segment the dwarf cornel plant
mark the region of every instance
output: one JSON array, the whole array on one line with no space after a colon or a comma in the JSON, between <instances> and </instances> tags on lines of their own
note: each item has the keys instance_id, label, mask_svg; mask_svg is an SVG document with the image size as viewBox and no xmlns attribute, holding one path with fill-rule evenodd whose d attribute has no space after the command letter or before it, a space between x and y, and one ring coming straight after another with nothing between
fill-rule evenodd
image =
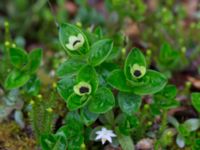
<instances>
[{"instance_id":1,"label":"dwarf cornel plant","mask_svg":"<svg viewBox=\"0 0 200 150\"><path fill-rule=\"evenodd\" d=\"M64 50L69 56L67 60L58 67L56 74L60 80L57 83L57 89L59 94L66 103L66 108L69 111L63 125L55 134L46 134L41 137L41 145L44 150L54 149L58 149L62 150L66 149L87 149L87 143L91 140L97 140L101 139L103 144L107 140L112 143L112 138L116 139L115 145L119 143L123 149L133 149L134 147L131 137L132 132L138 125L138 117L136 114L139 110L142 103L142 96L153 95L163 89L167 83L167 78L162 73L148 68L144 55L137 47L130 50L125 60L118 65L117 66L115 61L108 61L109 56L112 54L114 42L111 39L98 36L99 34L80 29L78 26L66 23L62 23L59 28L59 40ZM93 124L97 119L101 122L102 126L97 126L92 129ZM101 127L103 126L113 130L114 130L114 134L112 131ZM118 110L117 117L113 114ZM98 133L98 137L94 136Z\"/></svg>"}]
</instances>

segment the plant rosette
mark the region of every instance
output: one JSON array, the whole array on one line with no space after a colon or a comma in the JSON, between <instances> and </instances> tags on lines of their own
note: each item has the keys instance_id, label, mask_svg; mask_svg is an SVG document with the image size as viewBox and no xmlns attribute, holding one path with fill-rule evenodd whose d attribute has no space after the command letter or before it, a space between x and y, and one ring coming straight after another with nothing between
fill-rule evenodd
<instances>
[{"instance_id":1,"label":"plant rosette","mask_svg":"<svg viewBox=\"0 0 200 150\"><path fill-rule=\"evenodd\" d=\"M82 60L86 58L88 63L89 63L93 66L95 66L99 65L106 60L111 53L113 49L113 44L112 40L108 39L102 39L98 40L96 37L96 34L91 33L87 31L82 32L77 26L66 23L64 23L60 25L59 30L59 39L62 46L69 56L73 57L74 58L81 58ZM90 41L92 40L90 39L96 39L94 40Z\"/></svg>"},{"instance_id":2,"label":"plant rosette","mask_svg":"<svg viewBox=\"0 0 200 150\"><path fill-rule=\"evenodd\" d=\"M66 76L59 81L58 84L58 91L63 98L66 102L67 103L67 107L72 111L77 109L82 108L87 105L89 111L95 113L99 114L100 113L104 113L110 110L114 107L115 103L115 101L114 97L112 93L108 88L104 87L98 87L99 82L97 74L93 66L88 65L84 65L78 72L76 76Z\"/></svg>"},{"instance_id":3,"label":"plant rosette","mask_svg":"<svg viewBox=\"0 0 200 150\"><path fill-rule=\"evenodd\" d=\"M100 113L104 113L108 111L113 108L115 104L115 100L113 95L111 91L107 87L103 87L99 86L99 73L98 75L94 67L101 65L108 57L110 55L113 48L113 44L112 40L108 39L103 39L91 42L88 41L88 39L81 30L77 27L73 25L64 23L60 25L59 36L61 44L63 47L71 57L65 62L60 65L56 72L57 76L61 78L61 79L58 83L57 89L62 98L64 99L67 104L67 106L71 111L79 109L85 107L86 105L87 109L81 109L84 113L81 114L88 114L90 112L98 114ZM86 120L87 123L90 123L90 121ZM84 111L87 110L87 113ZM94 114L91 115L94 116Z\"/></svg>"},{"instance_id":4,"label":"plant rosette","mask_svg":"<svg viewBox=\"0 0 200 150\"><path fill-rule=\"evenodd\" d=\"M135 48L131 50L131 51L128 55L125 61L124 70L123 72L121 69L117 69L111 72L107 80L110 85L114 88L122 92L133 93L139 95L144 95L153 94L158 92L164 88L167 82L167 78L162 74L161 73L147 68L145 57L139 49Z\"/></svg>"},{"instance_id":5,"label":"plant rosette","mask_svg":"<svg viewBox=\"0 0 200 150\"><path fill-rule=\"evenodd\" d=\"M38 69L41 63L42 59L42 49L38 48L33 50L28 54L25 50L20 48L13 47L9 49L9 58L12 65L12 69L9 73L5 81L4 86L7 89L13 89L21 87L27 83L36 72Z\"/></svg>"}]
</instances>

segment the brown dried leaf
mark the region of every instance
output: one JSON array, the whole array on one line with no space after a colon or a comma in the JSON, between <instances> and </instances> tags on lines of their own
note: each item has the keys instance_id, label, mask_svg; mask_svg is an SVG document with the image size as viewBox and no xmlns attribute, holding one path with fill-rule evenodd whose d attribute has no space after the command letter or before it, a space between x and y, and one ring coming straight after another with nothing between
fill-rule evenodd
<instances>
[{"instance_id":1,"label":"brown dried leaf","mask_svg":"<svg viewBox=\"0 0 200 150\"><path fill-rule=\"evenodd\" d=\"M200 89L200 79L195 78L191 76L187 76L189 77L187 78L192 84L195 88Z\"/></svg>"}]
</instances>

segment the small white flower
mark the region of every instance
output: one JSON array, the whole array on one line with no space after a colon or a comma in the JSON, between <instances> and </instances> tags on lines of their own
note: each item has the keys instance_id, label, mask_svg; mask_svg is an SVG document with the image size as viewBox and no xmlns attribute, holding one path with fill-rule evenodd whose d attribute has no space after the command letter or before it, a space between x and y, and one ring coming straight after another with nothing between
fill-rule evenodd
<instances>
[{"instance_id":1,"label":"small white flower","mask_svg":"<svg viewBox=\"0 0 200 150\"><path fill-rule=\"evenodd\" d=\"M102 128L100 131L96 131L97 137L94 139L97 140L101 139L102 144L105 144L106 141L110 141L108 142L112 143L112 137L116 137L116 136L113 132L112 130L107 130L106 128Z\"/></svg>"},{"instance_id":2,"label":"small white flower","mask_svg":"<svg viewBox=\"0 0 200 150\"><path fill-rule=\"evenodd\" d=\"M77 36L73 35L69 37L68 43L66 45L67 48L72 51L76 50L82 46L83 46L84 42L84 38L82 34L79 33Z\"/></svg>"}]
</instances>

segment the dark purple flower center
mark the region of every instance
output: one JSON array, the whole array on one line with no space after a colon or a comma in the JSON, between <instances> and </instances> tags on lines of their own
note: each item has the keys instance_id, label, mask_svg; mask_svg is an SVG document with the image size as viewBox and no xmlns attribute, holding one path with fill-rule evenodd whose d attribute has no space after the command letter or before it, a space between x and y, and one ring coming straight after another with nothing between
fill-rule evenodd
<instances>
[{"instance_id":1,"label":"dark purple flower center","mask_svg":"<svg viewBox=\"0 0 200 150\"><path fill-rule=\"evenodd\" d=\"M80 87L79 92L82 93L88 93L89 92L89 88L87 87L82 86L84 87Z\"/></svg>"}]
</instances>

